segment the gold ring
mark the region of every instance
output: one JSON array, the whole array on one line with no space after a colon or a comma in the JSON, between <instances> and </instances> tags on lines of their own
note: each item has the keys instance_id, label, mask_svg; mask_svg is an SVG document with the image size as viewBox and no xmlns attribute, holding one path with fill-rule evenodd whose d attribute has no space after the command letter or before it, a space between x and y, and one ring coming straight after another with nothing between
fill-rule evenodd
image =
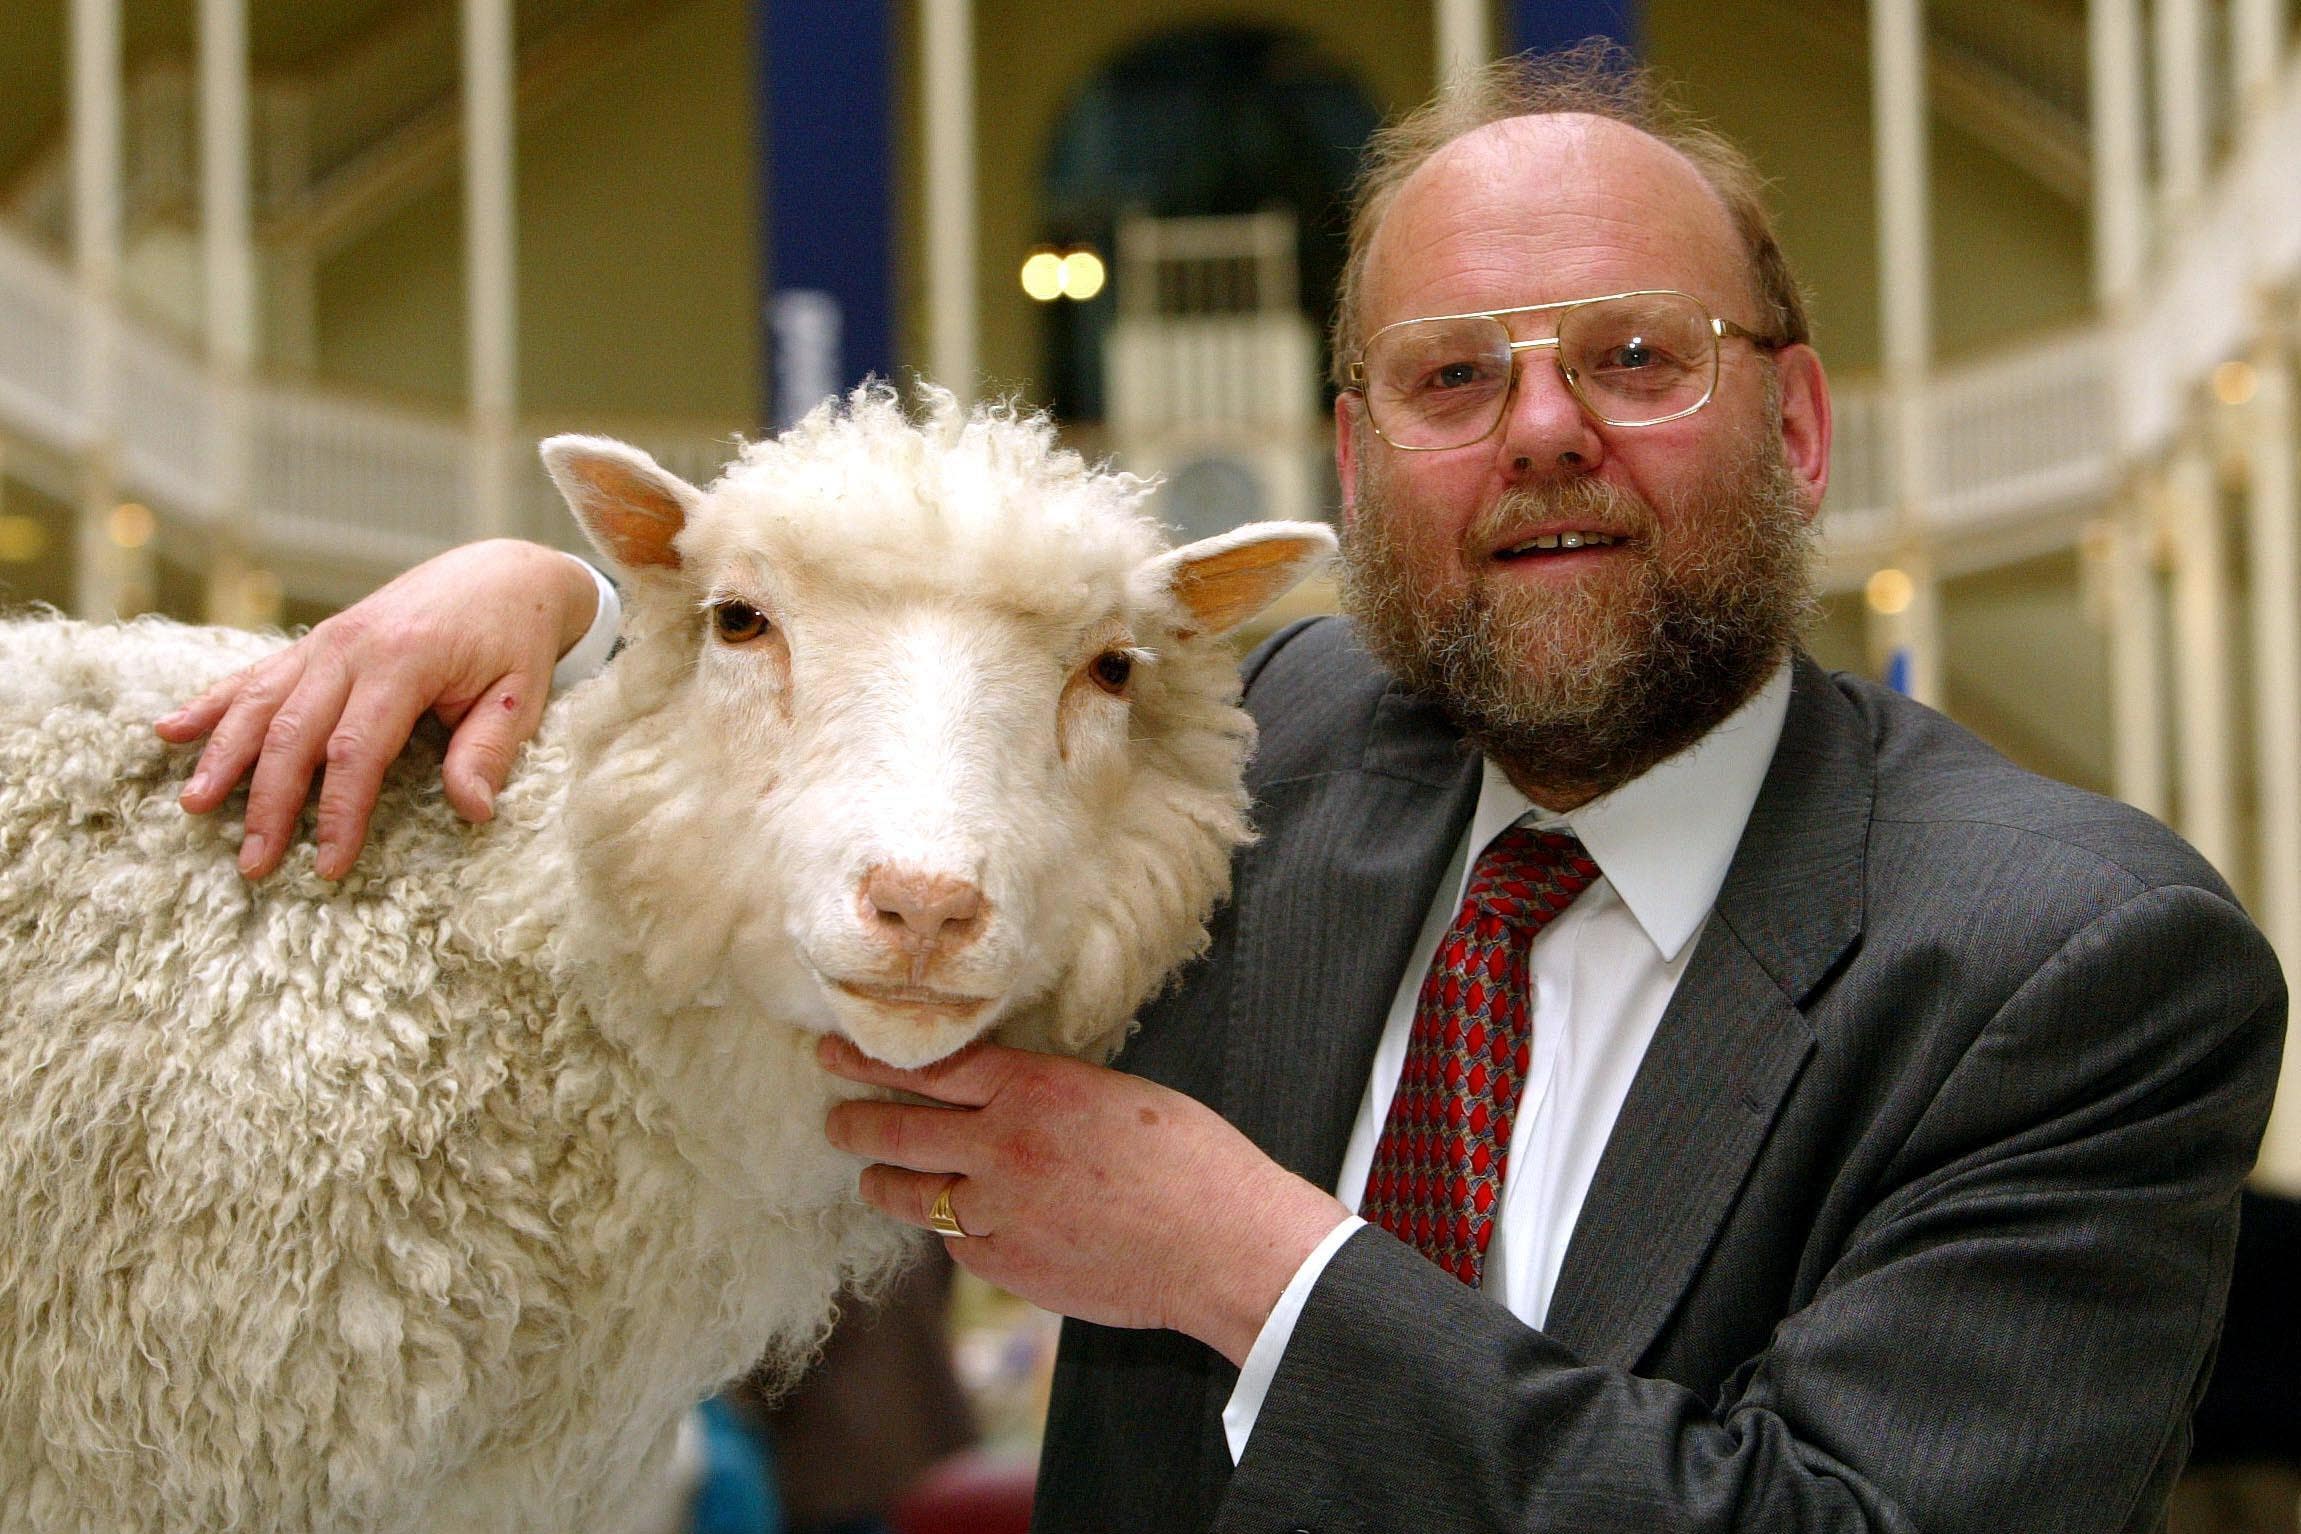
<instances>
[{"instance_id":1,"label":"gold ring","mask_svg":"<svg viewBox=\"0 0 2301 1534\"><path fill-rule=\"evenodd\" d=\"M951 1195L958 1179L955 1175L944 1184L928 1211L927 1220L930 1227L942 1236L964 1238L970 1235L961 1225L952 1207Z\"/></svg>"}]
</instances>

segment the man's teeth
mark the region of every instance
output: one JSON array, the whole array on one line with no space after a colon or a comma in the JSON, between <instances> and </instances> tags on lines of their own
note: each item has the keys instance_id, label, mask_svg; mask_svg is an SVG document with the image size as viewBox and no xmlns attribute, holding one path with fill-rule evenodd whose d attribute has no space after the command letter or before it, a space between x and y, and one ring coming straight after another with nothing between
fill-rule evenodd
<instances>
[{"instance_id":1,"label":"man's teeth","mask_svg":"<svg viewBox=\"0 0 2301 1534\"><path fill-rule=\"evenodd\" d=\"M1574 550L1584 548L1613 546L1621 541L1616 537L1598 533L1569 532L1560 534L1545 535L1502 550L1504 557L1534 551Z\"/></svg>"}]
</instances>

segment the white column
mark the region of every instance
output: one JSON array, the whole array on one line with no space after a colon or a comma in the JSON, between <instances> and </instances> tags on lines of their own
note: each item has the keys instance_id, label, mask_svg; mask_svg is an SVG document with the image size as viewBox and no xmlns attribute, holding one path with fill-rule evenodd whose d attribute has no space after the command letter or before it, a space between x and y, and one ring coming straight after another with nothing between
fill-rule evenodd
<instances>
[{"instance_id":1,"label":"white column","mask_svg":"<svg viewBox=\"0 0 2301 1534\"><path fill-rule=\"evenodd\" d=\"M929 376L970 403L978 387L979 357L975 78L972 0L920 0L920 38L926 169L926 270Z\"/></svg>"},{"instance_id":2,"label":"white column","mask_svg":"<svg viewBox=\"0 0 2301 1534\"><path fill-rule=\"evenodd\" d=\"M2157 88L2158 160L2166 212L2177 215L2191 207L2203 191L2206 164L2207 124L2204 96L2204 17L2201 0L2154 0L2152 7Z\"/></svg>"},{"instance_id":3,"label":"white column","mask_svg":"<svg viewBox=\"0 0 2301 1534\"><path fill-rule=\"evenodd\" d=\"M478 536L504 535L517 530L516 479L512 451L517 419L517 324L514 151L515 65L511 0L462 0L462 64L465 152L467 343L473 483L472 531Z\"/></svg>"},{"instance_id":4,"label":"white column","mask_svg":"<svg viewBox=\"0 0 2301 1534\"><path fill-rule=\"evenodd\" d=\"M2186 441L2178 447L2164 477L2165 515L2174 562L2172 603L2180 785L2178 829L2217 868L2234 881L2236 857L2234 766L2232 743L2230 602L2225 537L2212 464L2204 446Z\"/></svg>"},{"instance_id":5,"label":"white column","mask_svg":"<svg viewBox=\"0 0 2301 1534\"><path fill-rule=\"evenodd\" d=\"M78 381L81 405L92 427L92 439L81 468L75 606L83 618L120 617L148 606L153 596L149 554L124 548L114 539L118 429L114 376L117 347L117 299L122 263L122 60L119 0L70 0L70 102L74 264L79 303Z\"/></svg>"},{"instance_id":6,"label":"white column","mask_svg":"<svg viewBox=\"0 0 2301 1534\"><path fill-rule=\"evenodd\" d=\"M2284 0L2233 0L2229 16L2230 78L2242 116L2249 119L2263 113L2274 100L2278 67L2288 52L2284 45Z\"/></svg>"},{"instance_id":7,"label":"white column","mask_svg":"<svg viewBox=\"0 0 2301 1534\"><path fill-rule=\"evenodd\" d=\"M1456 75L1482 67L1493 58L1490 0L1435 0L1436 65L1437 83L1441 88Z\"/></svg>"},{"instance_id":8,"label":"white column","mask_svg":"<svg viewBox=\"0 0 2301 1534\"><path fill-rule=\"evenodd\" d=\"M1906 620L1899 627L1907 652L1907 691L1921 702L1938 705L1941 691L1937 586L1925 551L1923 515L1927 496L1925 394L1930 352L1930 245L1922 0L1873 0L1870 7L1878 217L1877 228L1886 413L1889 429L1892 492L1900 544L1898 561L1914 584Z\"/></svg>"},{"instance_id":9,"label":"white column","mask_svg":"<svg viewBox=\"0 0 2301 1534\"><path fill-rule=\"evenodd\" d=\"M2290 972L2301 966L2301 495L2296 489L2295 416L2290 370L2283 346L2266 338L2254 350L2256 394L2242 407L2246 477L2256 750L2259 921Z\"/></svg>"},{"instance_id":10,"label":"white column","mask_svg":"<svg viewBox=\"0 0 2301 1534\"><path fill-rule=\"evenodd\" d=\"M2090 60L2090 124L2095 297L2114 321L2128 310L2139 287L2146 258L2147 236L2144 172L2145 124L2142 91L2139 9L2137 0L2089 0L2087 31Z\"/></svg>"},{"instance_id":11,"label":"white column","mask_svg":"<svg viewBox=\"0 0 2301 1534\"><path fill-rule=\"evenodd\" d=\"M202 238L207 346L210 357L243 370L253 362L256 340L247 0L199 0L199 17Z\"/></svg>"},{"instance_id":12,"label":"white column","mask_svg":"<svg viewBox=\"0 0 2301 1534\"><path fill-rule=\"evenodd\" d=\"M2265 489L2286 500L2288 525L2299 514L2292 507L2301 494L2295 483L2301 472L2295 456L2301 449L2295 438L2301 412L2295 404L2295 369L2301 358L2290 348L2277 348L2285 354L2271 357L2260 367L2262 386L2255 402L2270 402L2253 443L2258 452L2250 466L2256 478L2256 494ZM2255 1176L2258 1185L2289 1197L2301 1197L2301 1067L2301 1012L2288 1019L2286 1060ZM2301 971L2301 956L2273 926L2269 932L2289 977ZM2301 335L2301 303L2286 302L2281 330L2288 337ZM2282 594L2290 605L2294 596L2290 584L2280 594L2268 586L2266 572L2255 570L2254 590L2263 597ZM2279 727L2289 738L2301 728L2301 719L2286 716ZM2291 852L2284 854L2290 873Z\"/></svg>"},{"instance_id":13,"label":"white column","mask_svg":"<svg viewBox=\"0 0 2301 1534\"><path fill-rule=\"evenodd\" d=\"M199 124L201 148L201 218L206 346L212 388L219 403L218 518L212 531L206 605L210 621L248 626L278 621L278 612L260 611L250 600L258 591L251 579L252 509L249 502L250 387L257 335L255 261L253 240L249 62L246 0L199 0Z\"/></svg>"},{"instance_id":14,"label":"white column","mask_svg":"<svg viewBox=\"0 0 2301 1534\"><path fill-rule=\"evenodd\" d=\"M2158 579L2158 526L2151 500L2128 491L2111 515L2107 533L2108 628L2110 652L2115 790L2121 799L2165 821L2172 818L2164 719L2165 701L2160 668L2165 624L2164 603Z\"/></svg>"},{"instance_id":15,"label":"white column","mask_svg":"<svg viewBox=\"0 0 2301 1534\"><path fill-rule=\"evenodd\" d=\"M75 270L83 292L108 304L116 297L122 258L122 49L118 0L71 0L71 157Z\"/></svg>"},{"instance_id":16,"label":"white column","mask_svg":"<svg viewBox=\"0 0 2301 1534\"><path fill-rule=\"evenodd\" d=\"M2149 230L2145 168L2147 125L2144 104L2139 0L2089 0L2087 25L2092 163L2093 285L2096 304L2124 362L2116 371L2124 379L2149 376L2131 365L2132 329L2147 261ZM2159 530L2153 498L2128 485L2104 524L2102 549L2111 686L2115 790L2122 799L2164 820L2172 816L2165 734L2165 705L2161 660L2165 619L2158 565Z\"/></svg>"}]
</instances>

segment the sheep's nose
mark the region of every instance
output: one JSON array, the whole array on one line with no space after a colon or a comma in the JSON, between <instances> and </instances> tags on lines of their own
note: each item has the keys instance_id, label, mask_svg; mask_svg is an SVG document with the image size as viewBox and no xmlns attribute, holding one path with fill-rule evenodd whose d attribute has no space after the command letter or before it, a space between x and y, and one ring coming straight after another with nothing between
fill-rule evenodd
<instances>
[{"instance_id":1,"label":"sheep's nose","mask_svg":"<svg viewBox=\"0 0 2301 1534\"><path fill-rule=\"evenodd\" d=\"M866 907L877 919L880 935L909 949L931 946L956 947L974 937L983 902L980 890L970 882L945 874L894 864L880 864L868 871L862 888Z\"/></svg>"}]
</instances>

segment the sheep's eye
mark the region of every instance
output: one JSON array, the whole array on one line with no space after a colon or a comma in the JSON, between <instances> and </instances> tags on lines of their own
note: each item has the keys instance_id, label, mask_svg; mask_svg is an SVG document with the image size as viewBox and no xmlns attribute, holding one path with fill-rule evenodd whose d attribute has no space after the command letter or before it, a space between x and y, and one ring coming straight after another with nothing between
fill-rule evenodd
<instances>
[{"instance_id":1,"label":"sheep's eye","mask_svg":"<svg viewBox=\"0 0 2301 1534\"><path fill-rule=\"evenodd\" d=\"M766 615L753 606L738 599L729 598L713 603L712 620L718 637L729 644L739 644L758 638L767 632L770 626Z\"/></svg>"},{"instance_id":2,"label":"sheep's eye","mask_svg":"<svg viewBox=\"0 0 2301 1534\"><path fill-rule=\"evenodd\" d=\"M1088 671L1090 677L1097 686L1113 696L1123 696L1130 680L1134 665L1133 657L1127 651L1114 649L1102 652L1089 664Z\"/></svg>"}]
</instances>

